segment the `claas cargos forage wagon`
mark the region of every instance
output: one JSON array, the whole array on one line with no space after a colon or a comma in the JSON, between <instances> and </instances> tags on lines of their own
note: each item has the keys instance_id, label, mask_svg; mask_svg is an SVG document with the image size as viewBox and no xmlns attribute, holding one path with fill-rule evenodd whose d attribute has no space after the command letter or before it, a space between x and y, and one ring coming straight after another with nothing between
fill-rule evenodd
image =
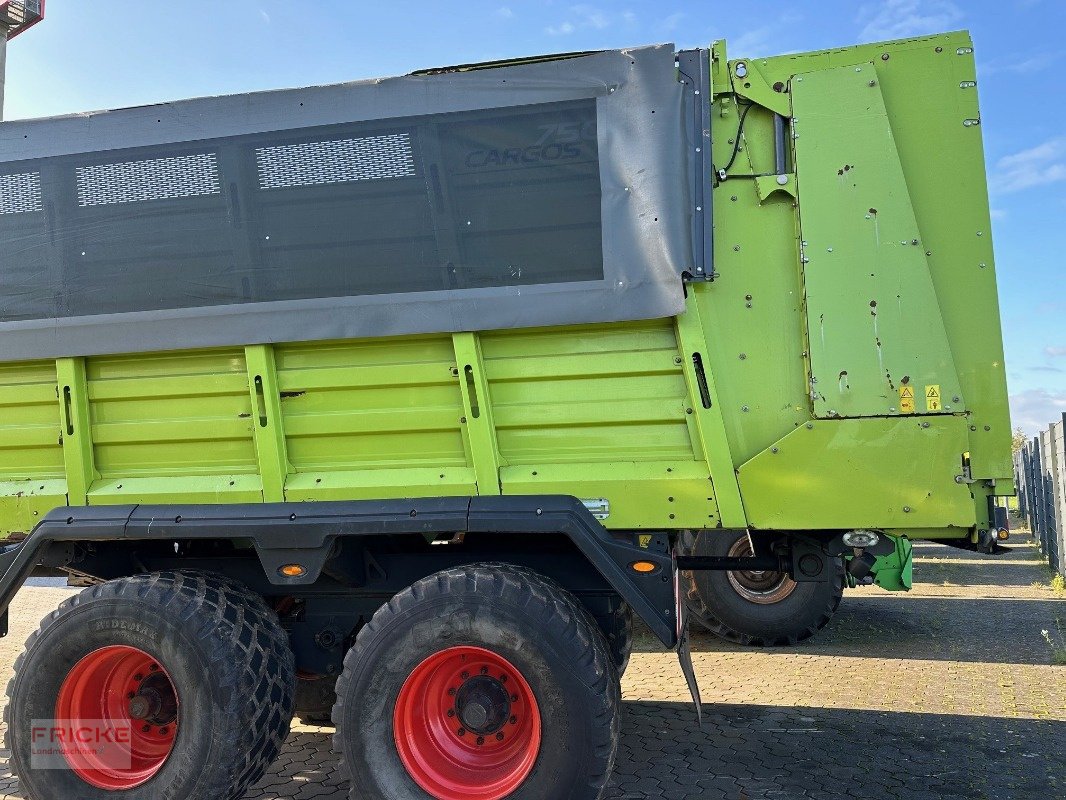
<instances>
[{"instance_id":1,"label":"claas cargos forage wagon","mask_svg":"<svg viewBox=\"0 0 1066 800\"><path fill-rule=\"evenodd\" d=\"M45 619L16 665L5 716L12 768L29 798L239 798L275 759L294 715L333 715L341 767L358 799L598 798L609 779L618 742L620 691L636 616L679 660L698 698L685 632L688 614L729 639L758 644L797 642L825 624L849 584L909 588L911 539L932 539L987 550L1002 531L994 497L1013 492L1004 371L972 45L957 34L763 59L727 59L725 45L679 53L671 46L561 55L432 70L386 80L196 100L0 125L0 527L11 542L0 558L0 609L31 574L60 573L91 585Z\"/></svg>"}]
</instances>

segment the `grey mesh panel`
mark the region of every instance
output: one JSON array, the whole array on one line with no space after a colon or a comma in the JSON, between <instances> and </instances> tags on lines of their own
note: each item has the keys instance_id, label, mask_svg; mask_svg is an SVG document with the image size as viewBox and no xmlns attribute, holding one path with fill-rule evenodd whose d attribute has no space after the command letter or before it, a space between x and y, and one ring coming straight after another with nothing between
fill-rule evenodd
<instances>
[{"instance_id":1,"label":"grey mesh panel","mask_svg":"<svg viewBox=\"0 0 1066 800\"><path fill-rule=\"evenodd\" d=\"M18 174L0 175L0 214L15 214L43 211L42 201L40 172L27 172Z\"/></svg>"},{"instance_id":2,"label":"grey mesh panel","mask_svg":"<svg viewBox=\"0 0 1066 800\"><path fill-rule=\"evenodd\" d=\"M658 47L473 71L201 100L48 120L2 123L0 139L0 360L193 347L582 323L671 316L683 310L682 272L692 265L687 147L672 47Z\"/></svg>"},{"instance_id":3,"label":"grey mesh panel","mask_svg":"<svg viewBox=\"0 0 1066 800\"><path fill-rule=\"evenodd\" d=\"M216 156L212 153L76 167L78 206L89 206L136 202L172 198L182 198L221 193Z\"/></svg>"},{"instance_id":4,"label":"grey mesh panel","mask_svg":"<svg viewBox=\"0 0 1066 800\"><path fill-rule=\"evenodd\" d=\"M409 133L402 133L271 147L257 148L256 153L260 188L268 189L369 180L408 177L416 175Z\"/></svg>"}]
</instances>

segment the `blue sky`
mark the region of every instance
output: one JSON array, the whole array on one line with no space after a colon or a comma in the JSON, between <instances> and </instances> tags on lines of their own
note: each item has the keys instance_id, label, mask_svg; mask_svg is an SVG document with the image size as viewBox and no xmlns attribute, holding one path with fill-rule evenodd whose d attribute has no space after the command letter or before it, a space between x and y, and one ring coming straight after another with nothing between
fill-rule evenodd
<instances>
[{"instance_id":1,"label":"blue sky","mask_svg":"<svg viewBox=\"0 0 1066 800\"><path fill-rule=\"evenodd\" d=\"M559 51L607 48L671 41L683 47L705 46L714 39L726 38L734 57L801 51L968 27L975 37L1009 378L1014 423L1033 433L1066 410L1066 108L1063 76L1066 71L1066 0L818 0L814 2L751 0L742 3L633 0L576 3L565 0L440 2L333 0L108 0L48 0L48 20L9 45L6 117L30 117L157 102L184 97L333 82L402 73L418 68Z\"/></svg>"}]
</instances>

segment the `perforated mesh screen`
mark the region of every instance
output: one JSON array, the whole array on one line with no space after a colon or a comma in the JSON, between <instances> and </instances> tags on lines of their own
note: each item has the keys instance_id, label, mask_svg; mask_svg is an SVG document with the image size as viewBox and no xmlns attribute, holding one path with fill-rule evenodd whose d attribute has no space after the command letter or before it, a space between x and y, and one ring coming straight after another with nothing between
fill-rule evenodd
<instances>
[{"instance_id":1,"label":"perforated mesh screen","mask_svg":"<svg viewBox=\"0 0 1066 800\"><path fill-rule=\"evenodd\" d=\"M596 323L668 317L684 310L683 273L693 269L694 181L692 132L703 119L688 106L674 48L664 45L431 74L195 100L50 119L4 123L0 157L0 362L143 351Z\"/></svg>"},{"instance_id":2,"label":"perforated mesh screen","mask_svg":"<svg viewBox=\"0 0 1066 800\"><path fill-rule=\"evenodd\" d=\"M0 320L70 317L233 304L602 280L601 208L595 104L590 100L409 118L398 124L355 123L126 150L86 158L77 154L44 161L39 171L0 178L0 208L13 216L0 216ZM55 215L13 213L40 209L43 203L53 204Z\"/></svg>"},{"instance_id":3,"label":"perforated mesh screen","mask_svg":"<svg viewBox=\"0 0 1066 800\"><path fill-rule=\"evenodd\" d=\"M267 189L342 183L414 176L416 172L409 133L343 139L260 148L255 151L261 189Z\"/></svg>"},{"instance_id":4,"label":"perforated mesh screen","mask_svg":"<svg viewBox=\"0 0 1066 800\"><path fill-rule=\"evenodd\" d=\"M78 204L82 207L127 203L174 198L186 198L221 193L216 155L212 153L200 154L78 167L76 171Z\"/></svg>"},{"instance_id":5,"label":"perforated mesh screen","mask_svg":"<svg viewBox=\"0 0 1066 800\"><path fill-rule=\"evenodd\" d=\"M7 175L0 175L0 214L15 214L42 211L41 175L37 172L24 173Z\"/></svg>"}]
</instances>

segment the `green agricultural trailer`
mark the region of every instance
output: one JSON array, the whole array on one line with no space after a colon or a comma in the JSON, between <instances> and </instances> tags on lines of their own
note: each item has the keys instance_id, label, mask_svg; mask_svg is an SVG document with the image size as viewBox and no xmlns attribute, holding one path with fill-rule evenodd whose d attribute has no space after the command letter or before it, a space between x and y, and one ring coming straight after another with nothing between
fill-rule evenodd
<instances>
[{"instance_id":1,"label":"green agricultural trailer","mask_svg":"<svg viewBox=\"0 0 1066 800\"><path fill-rule=\"evenodd\" d=\"M994 498L1013 493L1005 379L972 45L965 32L764 59L728 59L724 43L681 53L670 45L444 68L378 81L216 98L0 125L0 526L10 543L0 556L0 611L31 574L62 574L91 585L46 618L17 663L5 716L12 768L29 798L239 798L276 758L294 715L332 714L341 764L359 800L599 798L608 782L618 745L620 692L636 615L679 660L699 704L686 635L689 613L722 636L755 645L797 642L827 623L848 584L908 589L914 538L991 550L1004 528Z\"/></svg>"}]
</instances>

